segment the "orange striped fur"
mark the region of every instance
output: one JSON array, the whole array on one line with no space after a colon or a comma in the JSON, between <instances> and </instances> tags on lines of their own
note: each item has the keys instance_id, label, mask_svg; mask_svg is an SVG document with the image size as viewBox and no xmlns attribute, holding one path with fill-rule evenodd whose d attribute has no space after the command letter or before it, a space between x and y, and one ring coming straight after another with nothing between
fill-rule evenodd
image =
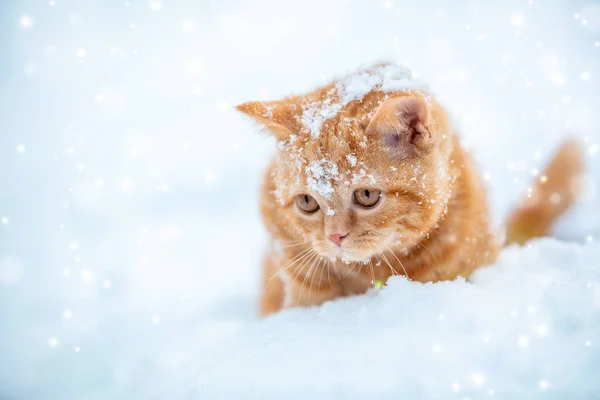
<instances>
[{"instance_id":1,"label":"orange striped fur","mask_svg":"<svg viewBox=\"0 0 600 400\"><path fill-rule=\"evenodd\" d=\"M278 140L278 149L265 173L260 202L264 224L271 237L271 243L265 255L260 313L266 315L287 307L316 305L340 296L363 293L375 285L384 284L391 275L405 275L413 281L428 282L467 277L477 268L494 263L503 241L491 231L485 190L475 163L463 148L446 112L430 93L424 90L386 91L373 90L346 104L335 95L335 81L312 92L271 102L252 102L239 105L237 109L263 125ZM547 234L552 221L566 210L576 197L570 183L582 171L576 143L567 142L545 172L545 178L536 184L531 197L516 209L508 220L508 242L523 242L533 237ZM335 113L327 114L316 133L306 127L306 109L315 104L333 105ZM381 192L379 203L370 210L356 204L352 193L364 189ZM301 211L296 203L297 196L306 194L316 199L319 210L309 215ZM327 235L338 232L347 232L339 247Z\"/></svg>"}]
</instances>

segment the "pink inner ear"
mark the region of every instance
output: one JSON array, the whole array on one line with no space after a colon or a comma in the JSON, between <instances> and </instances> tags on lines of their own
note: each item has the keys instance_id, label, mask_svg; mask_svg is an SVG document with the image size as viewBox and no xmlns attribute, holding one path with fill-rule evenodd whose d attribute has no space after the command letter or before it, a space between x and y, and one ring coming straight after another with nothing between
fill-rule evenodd
<instances>
[{"instance_id":1,"label":"pink inner ear","mask_svg":"<svg viewBox=\"0 0 600 400\"><path fill-rule=\"evenodd\" d=\"M427 107L422 99L413 97L405 97L403 98L399 98L396 104L396 113L399 120L409 128L414 129L420 123L425 126L428 118Z\"/></svg>"},{"instance_id":2,"label":"pink inner ear","mask_svg":"<svg viewBox=\"0 0 600 400\"><path fill-rule=\"evenodd\" d=\"M395 133L393 134L386 134L384 138L384 142L387 146L392 147L399 147L401 144L402 139L400 135Z\"/></svg>"},{"instance_id":3,"label":"pink inner ear","mask_svg":"<svg viewBox=\"0 0 600 400\"><path fill-rule=\"evenodd\" d=\"M427 126L429 112L425 101L419 97L402 96L389 99L382 103L379 109L373 118L367 130L372 132L381 136L386 146L399 150L404 154L410 153L413 147L417 146L423 142L424 136L429 136Z\"/></svg>"}]
</instances>

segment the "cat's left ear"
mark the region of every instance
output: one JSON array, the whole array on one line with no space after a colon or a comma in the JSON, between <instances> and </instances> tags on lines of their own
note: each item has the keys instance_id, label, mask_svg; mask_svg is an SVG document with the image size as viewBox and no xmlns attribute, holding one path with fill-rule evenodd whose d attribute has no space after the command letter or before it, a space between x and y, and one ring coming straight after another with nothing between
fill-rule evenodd
<instances>
[{"instance_id":1,"label":"cat's left ear","mask_svg":"<svg viewBox=\"0 0 600 400\"><path fill-rule=\"evenodd\" d=\"M241 104L235 107L237 110L252 118L258 123L275 136L277 140L284 140L293 132L293 119L289 109L283 102L276 101L270 102L250 102Z\"/></svg>"},{"instance_id":2,"label":"cat's left ear","mask_svg":"<svg viewBox=\"0 0 600 400\"><path fill-rule=\"evenodd\" d=\"M432 142L432 134L430 128L431 117L429 107L423 98L419 96L402 96L390 98L384 101L378 109L367 127L366 134L380 137L384 144L393 151L401 155L411 154L415 150L426 150Z\"/></svg>"}]
</instances>

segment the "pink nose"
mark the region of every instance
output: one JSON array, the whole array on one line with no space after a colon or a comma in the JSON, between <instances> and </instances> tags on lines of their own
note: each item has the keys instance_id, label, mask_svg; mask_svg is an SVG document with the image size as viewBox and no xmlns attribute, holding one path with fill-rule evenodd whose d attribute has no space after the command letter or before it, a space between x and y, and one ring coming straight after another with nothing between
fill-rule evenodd
<instances>
[{"instance_id":1,"label":"pink nose","mask_svg":"<svg viewBox=\"0 0 600 400\"><path fill-rule=\"evenodd\" d=\"M343 233L345 234L332 234L327 236L338 246L341 246L342 239L346 237L348 233Z\"/></svg>"}]
</instances>

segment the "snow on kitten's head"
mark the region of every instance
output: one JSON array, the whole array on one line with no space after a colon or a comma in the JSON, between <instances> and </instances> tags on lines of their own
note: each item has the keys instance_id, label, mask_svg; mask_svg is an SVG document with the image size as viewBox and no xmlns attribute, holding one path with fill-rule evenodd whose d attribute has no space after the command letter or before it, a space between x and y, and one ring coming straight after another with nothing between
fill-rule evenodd
<instances>
[{"instance_id":1,"label":"snow on kitten's head","mask_svg":"<svg viewBox=\"0 0 600 400\"><path fill-rule=\"evenodd\" d=\"M453 131L446 113L421 84L410 78L410 71L387 64L364 69L307 94L270 102L252 102L239 105L236 109L250 116L276 137L278 150L265 187L268 201L263 201L262 211L273 236L285 242L309 242L319 255L332 258L336 257L351 261L364 261L397 245L409 249L433 229L445 211L452 183L448 170Z\"/></svg>"}]
</instances>

